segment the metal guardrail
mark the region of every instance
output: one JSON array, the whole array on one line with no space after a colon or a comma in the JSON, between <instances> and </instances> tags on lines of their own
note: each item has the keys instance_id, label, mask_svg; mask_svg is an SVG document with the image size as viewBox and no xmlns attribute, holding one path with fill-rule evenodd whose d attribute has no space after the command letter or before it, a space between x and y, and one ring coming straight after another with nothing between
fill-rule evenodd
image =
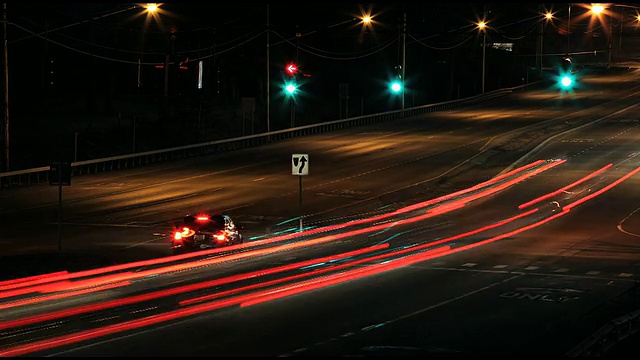
<instances>
[{"instance_id":1,"label":"metal guardrail","mask_svg":"<svg viewBox=\"0 0 640 360\"><path fill-rule=\"evenodd\" d=\"M565 354L569 357L598 357L602 356L612 347L619 342L632 335L640 330L640 309L611 321L589 337Z\"/></svg>"},{"instance_id":2,"label":"metal guardrail","mask_svg":"<svg viewBox=\"0 0 640 360\"><path fill-rule=\"evenodd\" d=\"M138 166L175 159L204 155L217 152L237 150L242 148L256 146L271 142L289 138L338 130L355 126L364 125L384 121L454 108L509 94L514 91L536 83L535 82L515 87L497 90L467 98L415 107L406 109L355 117L315 124L245 136L163 149L83 161L71 162L72 176L102 172ZM12 187L18 185L44 182L48 182L49 166L0 173L0 189Z\"/></svg>"}]
</instances>

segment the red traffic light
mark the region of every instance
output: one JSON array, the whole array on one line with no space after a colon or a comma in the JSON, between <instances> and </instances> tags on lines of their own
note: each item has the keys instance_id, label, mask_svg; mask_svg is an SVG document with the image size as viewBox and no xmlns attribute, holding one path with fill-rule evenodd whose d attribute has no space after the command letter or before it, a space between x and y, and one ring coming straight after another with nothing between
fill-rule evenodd
<instances>
[{"instance_id":1,"label":"red traffic light","mask_svg":"<svg viewBox=\"0 0 640 360\"><path fill-rule=\"evenodd\" d=\"M296 64L294 63L290 63L286 65L285 70L287 74L293 76L298 70L298 68Z\"/></svg>"}]
</instances>

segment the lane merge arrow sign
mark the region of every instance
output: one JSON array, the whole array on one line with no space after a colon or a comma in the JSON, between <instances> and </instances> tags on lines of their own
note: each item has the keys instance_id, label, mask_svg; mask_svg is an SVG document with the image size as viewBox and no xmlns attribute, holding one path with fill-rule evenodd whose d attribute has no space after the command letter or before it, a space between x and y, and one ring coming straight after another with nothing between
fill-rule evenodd
<instances>
[{"instance_id":1,"label":"lane merge arrow sign","mask_svg":"<svg viewBox=\"0 0 640 360\"><path fill-rule=\"evenodd\" d=\"M308 154L292 154L292 175L308 175L309 169L309 158Z\"/></svg>"}]
</instances>

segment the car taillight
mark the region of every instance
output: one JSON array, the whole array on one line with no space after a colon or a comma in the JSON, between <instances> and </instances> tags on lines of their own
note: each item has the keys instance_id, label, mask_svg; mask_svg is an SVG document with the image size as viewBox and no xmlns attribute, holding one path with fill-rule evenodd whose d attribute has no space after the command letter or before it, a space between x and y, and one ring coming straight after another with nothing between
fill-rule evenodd
<instances>
[{"instance_id":1,"label":"car taillight","mask_svg":"<svg viewBox=\"0 0 640 360\"><path fill-rule=\"evenodd\" d=\"M224 241L226 236L224 231L220 231L219 233L214 235L214 238L219 241Z\"/></svg>"},{"instance_id":2,"label":"car taillight","mask_svg":"<svg viewBox=\"0 0 640 360\"><path fill-rule=\"evenodd\" d=\"M186 227L185 227L181 230L183 231L176 231L174 234L174 239L176 240L180 240L185 237L188 237L194 234L196 232Z\"/></svg>"}]
</instances>

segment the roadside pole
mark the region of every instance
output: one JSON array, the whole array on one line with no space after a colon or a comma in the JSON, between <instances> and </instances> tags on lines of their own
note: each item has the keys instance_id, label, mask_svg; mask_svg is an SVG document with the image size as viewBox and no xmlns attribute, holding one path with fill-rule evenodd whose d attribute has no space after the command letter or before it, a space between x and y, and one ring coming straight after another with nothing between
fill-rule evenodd
<instances>
[{"instance_id":1,"label":"roadside pole","mask_svg":"<svg viewBox=\"0 0 640 360\"><path fill-rule=\"evenodd\" d=\"M303 191L302 182L302 176L308 175L309 163L309 154L292 154L292 175L297 175L299 179L299 231L303 231L303 216L302 195Z\"/></svg>"},{"instance_id":2,"label":"roadside pole","mask_svg":"<svg viewBox=\"0 0 640 360\"><path fill-rule=\"evenodd\" d=\"M62 186L71 186L71 166L70 162L59 162L55 162L51 164L48 176L49 176L49 185L57 185L58 189L58 229L57 242L58 252L62 252Z\"/></svg>"}]
</instances>

